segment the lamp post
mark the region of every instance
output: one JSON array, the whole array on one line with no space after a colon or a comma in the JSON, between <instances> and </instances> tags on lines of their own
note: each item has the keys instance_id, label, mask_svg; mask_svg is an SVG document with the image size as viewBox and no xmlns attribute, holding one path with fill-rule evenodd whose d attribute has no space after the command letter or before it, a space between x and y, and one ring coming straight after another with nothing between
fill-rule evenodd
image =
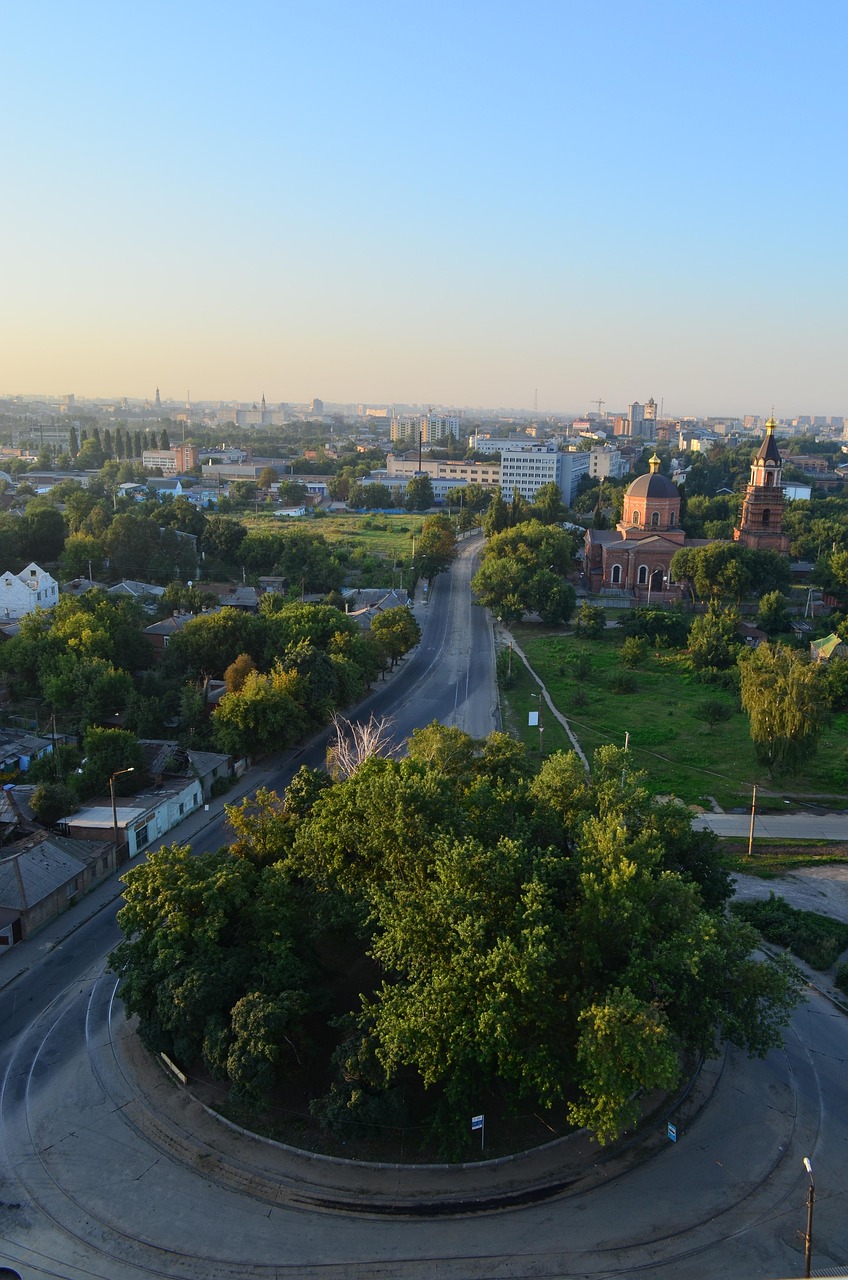
<instances>
[{"instance_id":1,"label":"lamp post","mask_svg":"<svg viewBox=\"0 0 848 1280\"><path fill-rule=\"evenodd\" d=\"M118 828L115 789L114 784L117 777L136 771L133 766L125 769L119 770L112 774L109 781L112 813L113 829L113 837L115 852L115 858L117 863L118 843Z\"/></svg>"},{"instance_id":2,"label":"lamp post","mask_svg":"<svg viewBox=\"0 0 848 1280\"><path fill-rule=\"evenodd\" d=\"M807 1196L807 1217L805 1237L805 1256L804 1277L808 1279L811 1275L811 1256L812 1246L813 1212L815 1196L815 1187L811 1162L808 1157L804 1157L803 1163L809 1177L809 1184Z\"/></svg>"},{"instance_id":3,"label":"lamp post","mask_svg":"<svg viewBox=\"0 0 848 1280\"><path fill-rule=\"evenodd\" d=\"M544 730L542 713L543 703L543 697L541 692L537 694L533 693L530 694L531 698L538 699L539 705L538 717L539 743L540 756L543 756L543 734Z\"/></svg>"}]
</instances>

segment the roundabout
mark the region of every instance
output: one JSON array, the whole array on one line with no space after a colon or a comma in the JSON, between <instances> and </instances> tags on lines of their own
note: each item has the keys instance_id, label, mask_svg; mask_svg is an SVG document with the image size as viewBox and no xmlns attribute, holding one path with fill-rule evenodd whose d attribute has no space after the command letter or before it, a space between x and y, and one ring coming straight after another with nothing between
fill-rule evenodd
<instances>
[{"instance_id":1,"label":"roundabout","mask_svg":"<svg viewBox=\"0 0 848 1280\"><path fill-rule=\"evenodd\" d=\"M811 1153L823 1185L825 1164L848 1143L844 1121L833 1111L837 1043L846 1048L844 1021L815 995L798 1011L784 1049L754 1063L734 1052L707 1068L678 1115L679 1142L671 1146L660 1122L638 1143L607 1155L595 1145L565 1140L510 1159L465 1166L378 1166L311 1155L243 1134L198 1103L148 1055L125 1020L113 976L100 969L62 994L21 1035L6 1072L1 1103L5 1143L2 1257L25 1277L213 1277L400 1277L411 1280L436 1274L453 1279L629 1274L646 1268L659 1275L711 1275L718 1256L760 1257L748 1274L799 1274L796 1231L804 1198L802 1156ZM821 1192L821 1231L836 1211Z\"/></svg>"}]
</instances>

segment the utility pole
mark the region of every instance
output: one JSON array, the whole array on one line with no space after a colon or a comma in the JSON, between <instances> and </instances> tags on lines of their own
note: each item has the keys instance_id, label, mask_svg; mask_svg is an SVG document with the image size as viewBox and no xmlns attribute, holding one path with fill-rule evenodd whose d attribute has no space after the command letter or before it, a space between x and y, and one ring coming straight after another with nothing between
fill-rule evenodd
<instances>
[{"instance_id":1,"label":"utility pole","mask_svg":"<svg viewBox=\"0 0 848 1280\"><path fill-rule=\"evenodd\" d=\"M628 754L629 742L629 731L625 731L624 755ZM626 764L622 767L621 784L623 788L625 784L626 772Z\"/></svg>"},{"instance_id":2,"label":"utility pole","mask_svg":"<svg viewBox=\"0 0 848 1280\"><path fill-rule=\"evenodd\" d=\"M752 854L754 835L756 808L757 787L755 783L753 787L750 825L747 857L750 858Z\"/></svg>"}]
</instances>

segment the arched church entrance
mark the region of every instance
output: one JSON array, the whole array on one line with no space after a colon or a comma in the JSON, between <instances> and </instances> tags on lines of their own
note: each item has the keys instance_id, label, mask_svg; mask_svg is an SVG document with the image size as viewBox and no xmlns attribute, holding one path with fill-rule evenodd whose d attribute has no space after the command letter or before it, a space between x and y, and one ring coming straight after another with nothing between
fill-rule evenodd
<instances>
[{"instance_id":1,"label":"arched church entrance","mask_svg":"<svg viewBox=\"0 0 848 1280\"><path fill-rule=\"evenodd\" d=\"M664 583L663 568L656 568L651 575L650 584L650 588L652 592L663 590Z\"/></svg>"}]
</instances>

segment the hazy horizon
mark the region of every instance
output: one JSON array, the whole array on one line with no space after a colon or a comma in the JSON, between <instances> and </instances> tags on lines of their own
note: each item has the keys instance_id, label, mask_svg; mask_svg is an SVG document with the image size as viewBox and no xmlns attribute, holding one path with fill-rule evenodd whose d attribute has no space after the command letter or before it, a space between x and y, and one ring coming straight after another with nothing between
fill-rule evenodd
<instances>
[{"instance_id":1,"label":"hazy horizon","mask_svg":"<svg viewBox=\"0 0 848 1280\"><path fill-rule=\"evenodd\" d=\"M151 2L135 7L36 2L10 10L5 19L3 247L0 384L40 387L39 394L152 398L157 385L171 399L267 401L505 406L545 413L583 413L601 396L607 410L653 395L669 416L843 414L847 392L844 374L845 196L842 61L848 11L830 0L809 9L757 0L688 8L666 0L613 0L597 5L535 0L519 8L498 0L408 8L385 2L223 6Z\"/></svg>"}]
</instances>

